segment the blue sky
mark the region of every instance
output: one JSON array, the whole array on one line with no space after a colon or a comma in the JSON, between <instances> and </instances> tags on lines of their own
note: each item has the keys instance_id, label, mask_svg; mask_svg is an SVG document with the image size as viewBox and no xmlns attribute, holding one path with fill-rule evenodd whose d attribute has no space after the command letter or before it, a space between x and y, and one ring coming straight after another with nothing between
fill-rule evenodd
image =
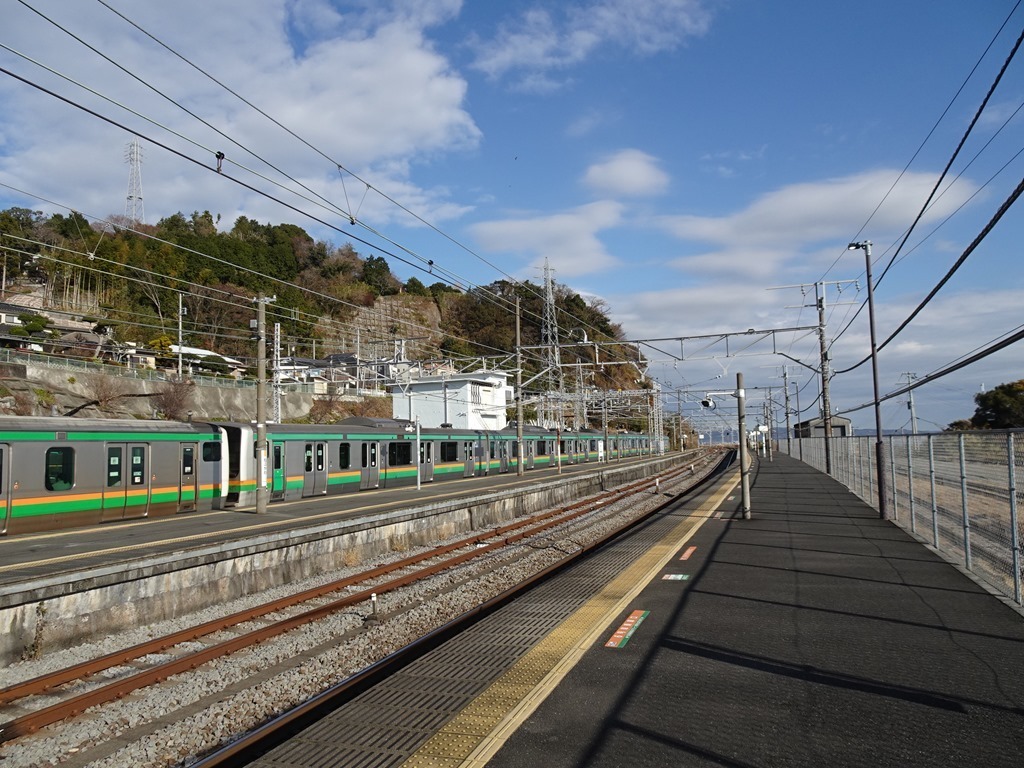
<instances>
[{"instance_id":1,"label":"blue sky","mask_svg":"<svg viewBox=\"0 0 1024 768\"><path fill-rule=\"evenodd\" d=\"M386 247L368 227L469 283L486 284L507 276L539 282L545 257L558 281L605 304L632 340L811 326L817 319L799 286L827 280L832 366L840 371L863 359L870 349L866 311L851 320L864 298L864 253L846 249L850 240L872 240L877 278L937 181L1024 25L1015 1L609 0L329 2L327 0L29 0L6 3L0 65L206 163L205 169L144 142L142 176L147 222L181 211L209 210L227 227L239 214L272 223L289 221L339 245L347 239L210 172L213 151L224 151L227 172L272 190L248 170L278 176L245 152L246 148L275 164L357 218L356 228L346 218L288 195L289 201L337 226ZM7 76L0 77L0 205L61 211L38 197L99 217L125 212L130 135ZM1024 175L1022 118L1013 116L1024 100L1024 61L1014 60L955 164L942 192L876 290L879 339L886 339L956 261ZM923 377L1019 328L1022 322L1021 215L1015 206L908 329L879 354L881 391L895 390L909 373ZM724 349L684 345L685 361L644 348L666 390L720 388L742 370L749 387L781 386L781 365L802 384L809 370L772 352L771 340L724 358ZM1024 376L1018 344L914 393L923 430L973 414L972 394ZM871 399L870 368L867 365L834 377L832 404L841 411ZM223 132L231 142L157 96L42 18L32 8L80 37ZM307 143L296 140L117 16L112 8L278 120ZM807 332L776 336L775 350L817 366L816 339ZM158 124L147 122L32 65L25 56L80 81ZM882 409L888 430L908 427L906 398L888 402ZM850 414L861 431L874 426L870 408ZM432 277L393 261L392 269L401 279ZM804 407L818 395L812 382L800 393ZM658 346L678 356L679 343Z\"/></svg>"}]
</instances>

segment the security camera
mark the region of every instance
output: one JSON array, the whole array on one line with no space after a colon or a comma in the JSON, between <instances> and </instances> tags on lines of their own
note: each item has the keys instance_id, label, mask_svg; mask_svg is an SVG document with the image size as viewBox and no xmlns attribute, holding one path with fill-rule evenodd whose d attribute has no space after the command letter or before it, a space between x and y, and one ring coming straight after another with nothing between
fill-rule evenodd
<instances>
[{"instance_id":1,"label":"security camera","mask_svg":"<svg viewBox=\"0 0 1024 768\"><path fill-rule=\"evenodd\" d=\"M705 408L714 409L716 406L715 402L709 397L701 400L701 405Z\"/></svg>"}]
</instances>

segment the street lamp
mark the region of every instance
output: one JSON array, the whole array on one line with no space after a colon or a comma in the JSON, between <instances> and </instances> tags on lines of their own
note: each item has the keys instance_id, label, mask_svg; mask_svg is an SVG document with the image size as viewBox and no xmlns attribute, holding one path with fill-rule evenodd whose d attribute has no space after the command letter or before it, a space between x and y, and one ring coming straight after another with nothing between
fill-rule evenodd
<instances>
[{"instance_id":1,"label":"street lamp","mask_svg":"<svg viewBox=\"0 0 1024 768\"><path fill-rule=\"evenodd\" d=\"M875 449L879 515L881 519L886 519L887 515L886 504L883 437L881 415L874 304L871 255L871 241L865 241L850 243L848 247L851 250L861 250L865 251L870 335L870 346L873 378L874 408L876 431L876 440Z\"/></svg>"}]
</instances>

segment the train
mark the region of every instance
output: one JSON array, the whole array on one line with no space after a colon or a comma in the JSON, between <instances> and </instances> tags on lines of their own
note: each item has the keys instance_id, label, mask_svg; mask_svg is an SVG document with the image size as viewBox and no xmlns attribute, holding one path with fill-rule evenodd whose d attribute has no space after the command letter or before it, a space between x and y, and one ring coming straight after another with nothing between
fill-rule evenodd
<instances>
[{"instance_id":1,"label":"train","mask_svg":"<svg viewBox=\"0 0 1024 768\"><path fill-rule=\"evenodd\" d=\"M246 423L0 416L0 489L3 495L0 536L192 512L255 507L259 475L256 426ZM521 454L516 428L488 431L422 427L401 419L352 417L331 425L267 424L268 455L265 476L270 503L517 471L520 460L525 471L650 454L652 439L644 434L554 430L524 425Z\"/></svg>"}]
</instances>

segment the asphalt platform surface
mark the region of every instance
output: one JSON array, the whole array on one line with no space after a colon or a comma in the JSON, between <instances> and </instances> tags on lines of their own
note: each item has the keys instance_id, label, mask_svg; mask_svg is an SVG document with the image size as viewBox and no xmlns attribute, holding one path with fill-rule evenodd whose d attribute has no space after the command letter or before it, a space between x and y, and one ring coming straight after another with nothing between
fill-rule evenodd
<instances>
[{"instance_id":1,"label":"asphalt platform surface","mask_svg":"<svg viewBox=\"0 0 1024 768\"><path fill-rule=\"evenodd\" d=\"M658 579L651 581L620 620L637 611L649 611L623 646L597 642L492 758L488 768L666 766L1024 766L1024 617L862 502L837 481L784 454L758 463L752 477L752 520L738 519L738 490L721 519L708 520Z\"/></svg>"}]
</instances>

